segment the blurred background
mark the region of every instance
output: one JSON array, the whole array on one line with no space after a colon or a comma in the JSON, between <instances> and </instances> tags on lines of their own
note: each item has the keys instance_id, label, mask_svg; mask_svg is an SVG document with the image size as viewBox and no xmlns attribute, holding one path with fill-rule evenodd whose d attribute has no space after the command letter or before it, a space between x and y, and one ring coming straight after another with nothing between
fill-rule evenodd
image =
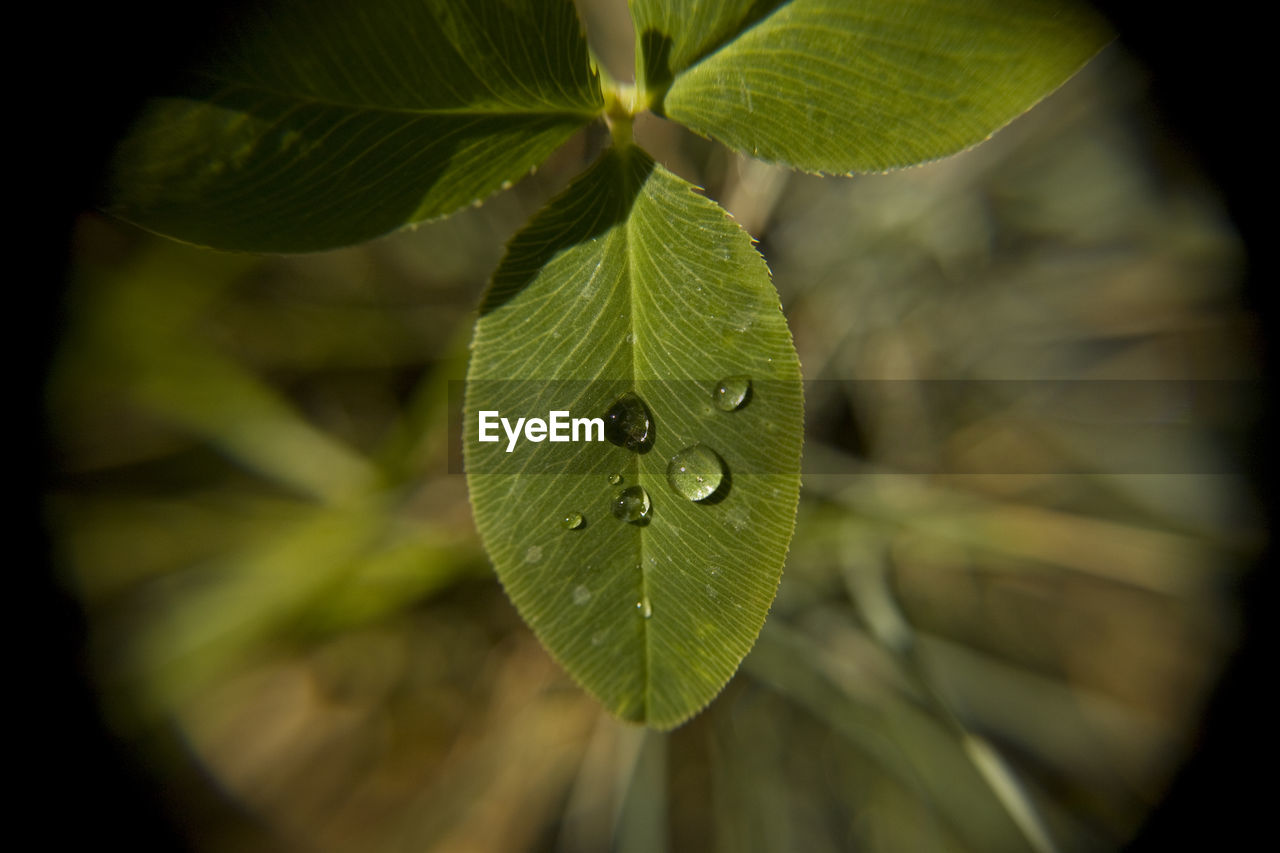
<instances>
[{"instance_id":1,"label":"blurred background","mask_svg":"<svg viewBox=\"0 0 1280 853\"><path fill-rule=\"evenodd\" d=\"M1179 770L1205 750L1205 723L1227 665L1250 637L1241 587L1269 544L1255 469L1264 329L1241 287L1256 272L1218 186L1171 124L1150 69L1114 44L1064 87L980 147L940 162L885 175L822 179L748 160L652 117L637 122L638 142L733 213L769 261L808 381L804 483L797 527L777 600L756 648L712 706L677 731L661 735L613 721L552 662L504 597L473 531L463 476L450 473L448 381L462 378L475 306L506 240L606 144L602 129L579 135L532 176L476 208L357 247L303 257L212 254L155 237L87 210L77 214L43 401L50 458L41 507L57 588L69 603L86 716L101 726L118 789L88 792L120 807L161 844L204 851L1115 850L1129 843L1168 798ZM580 0L594 46L616 77L630 77L630 27L619 3Z\"/></svg>"}]
</instances>

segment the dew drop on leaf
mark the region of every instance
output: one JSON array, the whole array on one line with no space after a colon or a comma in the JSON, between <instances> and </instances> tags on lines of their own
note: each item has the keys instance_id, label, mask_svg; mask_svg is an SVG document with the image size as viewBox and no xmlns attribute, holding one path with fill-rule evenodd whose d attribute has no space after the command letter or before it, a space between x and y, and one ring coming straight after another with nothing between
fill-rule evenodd
<instances>
[{"instance_id":1,"label":"dew drop on leaf","mask_svg":"<svg viewBox=\"0 0 1280 853\"><path fill-rule=\"evenodd\" d=\"M635 604L637 609L645 619L651 618L653 613L651 604L647 595Z\"/></svg>"},{"instance_id":2,"label":"dew drop on leaf","mask_svg":"<svg viewBox=\"0 0 1280 853\"><path fill-rule=\"evenodd\" d=\"M751 382L748 376L732 376L720 380L713 389L712 398L716 407L723 411L729 412L740 408L748 402L751 394Z\"/></svg>"},{"instance_id":3,"label":"dew drop on leaf","mask_svg":"<svg viewBox=\"0 0 1280 853\"><path fill-rule=\"evenodd\" d=\"M618 485L622 483L623 479L622 475L618 473L613 473L608 476L608 482L613 485Z\"/></svg>"},{"instance_id":4,"label":"dew drop on leaf","mask_svg":"<svg viewBox=\"0 0 1280 853\"><path fill-rule=\"evenodd\" d=\"M724 475L724 465L718 454L705 445L699 443L679 451L670 459L667 469L668 482L676 493L691 501L702 501L713 495L721 485Z\"/></svg>"},{"instance_id":5,"label":"dew drop on leaf","mask_svg":"<svg viewBox=\"0 0 1280 853\"><path fill-rule=\"evenodd\" d=\"M646 490L641 486L637 485L628 487L620 491L613 501L612 510L615 517L626 522L638 524L643 524L649 519L651 508L650 498Z\"/></svg>"},{"instance_id":6,"label":"dew drop on leaf","mask_svg":"<svg viewBox=\"0 0 1280 853\"><path fill-rule=\"evenodd\" d=\"M618 398L610 407L604 415L604 435L612 443L623 448L641 453L647 452L652 447L654 431L652 417L647 406L639 396L633 392L627 392Z\"/></svg>"},{"instance_id":7,"label":"dew drop on leaf","mask_svg":"<svg viewBox=\"0 0 1280 853\"><path fill-rule=\"evenodd\" d=\"M584 516L579 512L570 512L562 518L561 525L566 529L573 530L580 529L584 524Z\"/></svg>"},{"instance_id":8,"label":"dew drop on leaf","mask_svg":"<svg viewBox=\"0 0 1280 853\"><path fill-rule=\"evenodd\" d=\"M586 586L579 585L574 588L572 595L573 601L575 605L585 605L591 599L592 594Z\"/></svg>"}]
</instances>

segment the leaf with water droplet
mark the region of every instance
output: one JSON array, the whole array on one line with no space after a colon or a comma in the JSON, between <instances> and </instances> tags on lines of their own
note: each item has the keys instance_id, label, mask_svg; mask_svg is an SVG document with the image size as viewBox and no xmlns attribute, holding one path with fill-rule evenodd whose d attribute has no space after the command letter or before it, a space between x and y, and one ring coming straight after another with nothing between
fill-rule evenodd
<instances>
[{"instance_id":1,"label":"leaf with water droplet","mask_svg":"<svg viewBox=\"0 0 1280 853\"><path fill-rule=\"evenodd\" d=\"M621 521L636 524L643 524L648 523L651 511L651 502L648 494L644 487L636 485L625 488L615 496L612 506L613 515Z\"/></svg>"},{"instance_id":2,"label":"leaf with water droplet","mask_svg":"<svg viewBox=\"0 0 1280 853\"><path fill-rule=\"evenodd\" d=\"M618 446L638 452L647 452L653 445L653 422L651 413L642 398L634 392L627 392L619 397L604 414L604 434L606 439Z\"/></svg>"},{"instance_id":3,"label":"leaf with water droplet","mask_svg":"<svg viewBox=\"0 0 1280 853\"><path fill-rule=\"evenodd\" d=\"M746 376L733 376L722 379L716 383L712 393L713 403L722 411L729 412L737 410L748 402L751 390L750 378Z\"/></svg>"},{"instance_id":4,"label":"leaf with water droplet","mask_svg":"<svg viewBox=\"0 0 1280 853\"><path fill-rule=\"evenodd\" d=\"M717 453L705 445L699 443L677 452L668 462L667 473L668 482L675 493L691 501L702 501L712 497L726 483L724 463Z\"/></svg>"},{"instance_id":5,"label":"leaf with water droplet","mask_svg":"<svg viewBox=\"0 0 1280 853\"><path fill-rule=\"evenodd\" d=\"M635 148L611 149L514 237L481 308L468 375L464 419L464 452L476 524L505 589L526 622L565 669L615 715L668 729L691 717L721 690L754 642L776 592L796 513L802 433L802 391L798 361L767 268L749 238L724 211ZM615 415L606 441L560 443L479 443L477 419L481 410L499 410L504 417L546 417L548 411L568 410L573 418ZM714 405L709 393L724 377L751 377L750 402L727 416ZM627 523L637 503L616 504L630 489L642 489L650 504L646 523ZM562 518L568 506L592 519L571 534L544 519ZM691 484L673 487L667 468L683 451ZM533 545L542 549L536 563L524 560ZM577 604L579 587L590 589L590 599Z\"/></svg>"}]
</instances>

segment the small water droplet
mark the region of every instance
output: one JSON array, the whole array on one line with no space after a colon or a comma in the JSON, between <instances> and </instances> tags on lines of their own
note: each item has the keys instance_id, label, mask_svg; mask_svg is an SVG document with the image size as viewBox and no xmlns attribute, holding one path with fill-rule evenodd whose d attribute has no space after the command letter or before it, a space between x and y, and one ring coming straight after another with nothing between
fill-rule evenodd
<instances>
[{"instance_id":1,"label":"small water droplet","mask_svg":"<svg viewBox=\"0 0 1280 853\"><path fill-rule=\"evenodd\" d=\"M574 604L580 606L585 604L591 599L592 595L591 591L583 585L579 585L574 588L572 595Z\"/></svg>"},{"instance_id":2,"label":"small water droplet","mask_svg":"<svg viewBox=\"0 0 1280 853\"><path fill-rule=\"evenodd\" d=\"M709 572L712 577L717 577L720 573L720 568L717 566L712 566L709 568Z\"/></svg>"},{"instance_id":3,"label":"small water droplet","mask_svg":"<svg viewBox=\"0 0 1280 853\"><path fill-rule=\"evenodd\" d=\"M668 482L677 493L691 501L701 501L711 496L720 487L724 474L723 462L716 453L705 445L698 443L678 452L670 460L667 469Z\"/></svg>"},{"instance_id":4,"label":"small water droplet","mask_svg":"<svg viewBox=\"0 0 1280 853\"><path fill-rule=\"evenodd\" d=\"M633 392L627 392L618 398L610 407L604 415L604 434L609 441L618 446L641 453L647 452L653 445L653 420L648 408L642 399Z\"/></svg>"},{"instance_id":5,"label":"small water droplet","mask_svg":"<svg viewBox=\"0 0 1280 853\"><path fill-rule=\"evenodd\" d=\"M707 596L711 599L715 599L718 595L713 586L709 583L705 585L705 589Z\"/></svg>"},{"instance_id":6,"label":"small water droplet","mask_svg":"<svg viewBox=\"0 0 1280 853\"><path fill-rule=\"evenodd\" d=\"M510 189L512 185L512 181L508 180L504 180L501 184L501 189L505 190Z\"/></svg>"},{"instance_id":7,"label":"small water droplet","mask_svg":"<svg viewBox=\"0 0 1280 853\"><path fill-rule=\"evenodd\" d=\"M532 563L538 562L542 556L542 550L541 546L534 545L529 547L526 551L524 556L525 562Z\"/></svg>"},{"instance_id":8,"label":"small water droplet","mask_svg":"<svg viewBox=\"0 0 1280 853\"><path fill-rule=\"evenodd\" d=\"M618 473L613 473L608 476L608 482L613 485L618 485L622 483L623 479L622 475Z\"/></svg>"},{"instance_id":9,"label":"small water droplet","mask_svg":"<svg viewBox=\"0 0 1280 853\"><path fill-rule=\"evenodd\" d=\"M613 502L612 509L614 516L623 521L636 524L646 523L650 517L651 505L648 493L642 486L637 485L625 488L618 493Z\"/></svg>"},{"instance_id":10,"label":"small water droplet","mask_svg":"<svg viewBox=\"0 0 1280 853\"><path fill-rule=\"evenodd\" d=\"M593 633L591 637L591 645L597 647L603 644L606 638L606 632L602 629Z\"/></svg>"},{"instance_id":11,"label":"small water droplet","mask_svg":"<svg viewBox=\"0 0 1280 853\"><path fill-rule=\"evenodd\" d=\"M641 600L636 603L636 609L640 612L644 619L650 619L652 616L652 606L646 594Z\"/></svg>"},{"instance_id":12,"label":"small water droplet","mask_svg":"<svg viewBox=\"0 0 1280 853\"><path fill-rule=\"evenodd\" d=\"M634 344L635 340L635 334L630 332L625 336L625 340L627 344Z\"/></svg>"},{"instance_id":13,"label":"small water droplet","mask_svg":"<svg viewBox=\"0 0 1280 853\"><path fill-rule=\"evenodd\" d=\"M584 525L585 519L581 512L570 512L562 519L561 524L565 529L574 530L579 529Z\"/></svg>"},{"instance_id":14,"label":"small water droplet","mask_svg":"<svg viewBox=\"0 0 1280 853\"><path fill-rule=\"evenodd\" d=\"M712 392L712 399L717 408L723 411L729 412L740 408L748 402L752 388L750 378L746 376L740 376L725 377L718 382Z\"/></svg>"}]
</instances>

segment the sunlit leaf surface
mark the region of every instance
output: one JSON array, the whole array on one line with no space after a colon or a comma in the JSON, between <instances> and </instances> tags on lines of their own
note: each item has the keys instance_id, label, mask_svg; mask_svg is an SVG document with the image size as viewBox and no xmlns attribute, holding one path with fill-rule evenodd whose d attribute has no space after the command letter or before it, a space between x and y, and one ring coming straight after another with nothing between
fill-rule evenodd
<instances>
[{"instance_id":1,"label":"sunlit leaf surface","mask_svg":"<svg viewBox=\"0 0 1280 853\"><path fill-rule=\"evenodd\" d=\"M116 155L106 201L109 212L166 235L217 248L298 252L355 243L410 223L446 214L523 176L598 111L600 96L574 9L569 0L504 2L377 0L356 4L308 0L285 0L273 4L172 89L150 103Z\"/></svg>"},{"instance_id":2,"label":"sunlit leaf surface","mask_svg":"<svg viewBox=\"0 0 1280 853\"><path fill-rule=\"evenodd\" d=\"M1109 39L1105 26L1086 9L1065 0L794 0L743 0L714 4L683 0L635 0L638 78L659 113L745 153L808 170L831 173L884 170L942 157L976 144L1058 87Z\"/></svg>"},{"instance_id":3,"label":"sunlit leaf surface","mask_svg":"<svg viewBox=\"0 0 1280 853\"><path fill-rule=\"evenodd\" d=\"M468 380L465 445L472 501L480 534L510 597L550 651L578 681L616 714L663 729L678 724L706 704L723 687L755 640L774 595L793 526L799 483L802 407L798 362L768 272L747 235L721 209L635 148L610 151L515 238L481 309ZM620 398L632 401L621 421L606 423L607 442L540 443L478 442L478 412L494 410L510 420L568 410L574 417L603 417ZM650 425L617 435L616 428L645 418L630 393L642 399Z\"/></svg>"}]
</instances>

